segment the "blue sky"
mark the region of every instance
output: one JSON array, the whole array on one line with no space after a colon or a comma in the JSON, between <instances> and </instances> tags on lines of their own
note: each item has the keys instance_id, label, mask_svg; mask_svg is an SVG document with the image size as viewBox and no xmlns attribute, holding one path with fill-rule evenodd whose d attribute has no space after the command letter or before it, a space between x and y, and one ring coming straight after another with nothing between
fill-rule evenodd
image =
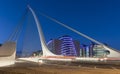
<instances>
[{"instance_id":1,"label":"blue sky","mask_svg":"<svg viewBox=\"0 0 120 74\"><path fill-rule=\"evenodd\" d=\"M46 41L48 41L52 38L56 38L63 35L67 34L80 41L80 43L86 43L91 42L84 38L68 30L49 20L43 17L38 14L40 12L44 13L60 21L77 30L97 40L101 42L106 43L112 47L118 49L120 49L120 45L119 47L120 41L120 1L118 0L0 0L0 43L4 43L9 36L10 34L16 26L21 17L25 11L28 3L33 9L34 9L38 16L40 21L43 28L43 31L45 35Z\"/></svg>"}]
</instances>

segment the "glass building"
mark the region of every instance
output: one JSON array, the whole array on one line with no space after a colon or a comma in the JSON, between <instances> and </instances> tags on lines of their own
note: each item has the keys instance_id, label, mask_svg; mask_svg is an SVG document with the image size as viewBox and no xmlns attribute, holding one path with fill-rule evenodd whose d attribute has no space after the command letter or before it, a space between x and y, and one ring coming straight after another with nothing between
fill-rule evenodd
<instances>
[{"instance_id":1,"label":"glass building","mask_svg":"<svg viewBox=\"0 0 120 74\"><path fill-rule=\"evenodd\" d=\"M84 45L81 45L80 49L81 53L80 51L80 57L93 57L93 49L94 45L93 44L89 45L88 45L82 44Z\"/></svg>"},{"instance_id":2,"label":"glass building","mask_svg":"<svg viewBox=\"0 0 120 74\"><path fill-rule=\"evenodd\" d=\"M63 37L59 38L59 40L62 40L61 49L61 54L67 56L77 56L77 52L76 51L75 46L71 37L67 36L61 36Z\"/></svg>"},{"instance_id":3,"label":"glass building","mask_svg":"<svg viewBox=\"0 0 120 74\"><path fill-rule=\"evenodd\" d=\"M86 57L90 57L90 50L89 46L86 46Z\"/></svg>"},{"instance_id":4,"label":"glass building","mask_svg":"<svg viewBox=\"0 0 120 74\"><path fill-rule=\"evenodd\" d=\"M75 40L73 40L70 36L66 35L61 37L60 37L57 39L50 40L48 43L48 48L54 53L59 55L70 56L79 56L80 55L79 51L80 53L80 45L79 41Z\"/></svg>"},{"instance_id":5,"label":"glass building","mask_svg":"<svg viewBox=\"0 0 120 74\"><path fill-rule=\"evenodd\" d=\"M92 56L97 57L105 57L107 55L106 52L106 51L102 45L94 45L93 51L94 53L94 55Z\"/></svg>"},{"instance_id":6,"label":"glass building","mask_svg":"<svg viewBox=\"0 0 120 74\"><path fill-rule=\"evenodd\" d=\"M47 44L50 51L54 53L54 54L61 55L61 47L62 41L57 39L51 39Z\"/></svg>"},{"instance_id":7,"label":"glass building","mask_svg":"<svg viewBox=\"0 0 120 74\"><path fill-rule=\"evenodd\" d=\"M81 57L86 57L86 45L81 45L80 49L81 48L80 50L82 51L80 53Z\"/></svg>"}]
</instances>

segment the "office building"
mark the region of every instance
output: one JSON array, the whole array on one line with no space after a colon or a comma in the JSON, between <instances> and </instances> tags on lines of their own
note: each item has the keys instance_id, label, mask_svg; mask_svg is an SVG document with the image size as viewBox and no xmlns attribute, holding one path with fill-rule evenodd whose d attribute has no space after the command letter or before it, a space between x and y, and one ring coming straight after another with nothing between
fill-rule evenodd
<instances>
[{"instance_id":1,"label":"office building","mask_svg":"<svg viewBox=\"0 0 120 74\"><path fill-rule=\"evenodd\" d=\"M54 53L58 55L71 56L79 56L80 55L79 51L80 53L80 45L79 41L75 40L73 40L70 36L64 35L66 36L59 37L58 39L54 39L50 40L47 44L49 49L50 50Z\"/></svg>"}]
</instances>

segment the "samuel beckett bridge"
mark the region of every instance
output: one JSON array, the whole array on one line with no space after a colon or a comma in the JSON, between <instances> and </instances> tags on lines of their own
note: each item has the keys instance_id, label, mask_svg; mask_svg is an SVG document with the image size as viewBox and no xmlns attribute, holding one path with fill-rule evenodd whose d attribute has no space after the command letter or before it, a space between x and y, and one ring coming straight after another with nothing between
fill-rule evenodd
<instances>
[{"instance_id":1,"label":"samuel beckett bridge","mask_svg":"<svg viewBox=\"0 0 120 74\"><path fill-rule=\"evenodd\" d=\"M103 57L84 57L72 56L58 55L54 53L51 52L48 47L46 43L46 42L43 31L41 26L42 24L37 16L38 16L34 10L29 6L28 6L23 16L17 26L15 30L10 36L8 40L0 47L0 66L5 66L13 64L15 64L15 62L16 58L20 60L30 61L40 63L58 63L79 63L83 62L92 63L100 62L113 61L119 61L120 59L120 53L119 51L109 47L98 41L76 30L71 27L67 26L66 24L62 23L55 19L42 13L39 13L39 15L48 19L66 28L71 31L76 33L81 36L99 45L100 45L106 50L110 52L107 56ZM33 56L29 55L31 54L35 51L40 51L40 48L42 51L42 55L38 56L31 57ZM22 49L21 55L18 57L16 57L16 52L18 49ZM45 30L47 30L46 28ZM39 52L38 53L39 55Z\"/></svg>"}]
</instances>

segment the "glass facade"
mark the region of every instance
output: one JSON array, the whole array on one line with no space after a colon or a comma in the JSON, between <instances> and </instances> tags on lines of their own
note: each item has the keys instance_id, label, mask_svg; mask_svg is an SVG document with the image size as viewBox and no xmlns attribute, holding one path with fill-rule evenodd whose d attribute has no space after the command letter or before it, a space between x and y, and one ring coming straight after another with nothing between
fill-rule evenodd
<instances>
[{"instance_id":1,"label":"glass facade","mask_svg":"<svg viewBox=\"0 0 120 74\"><path fill-rule=\"evenodd\" d=\"M105 49L104 48L102 45L95 45L93 49L94 53L94 55L92 56L97 57L106 57L107 56L109 51L108 51Z\"/></svg>"},{"instance_id":2,"label":"glass facade","mask_svg":"<svg viewBox=\"0 0 120 74\"><path fill-rule=\"evenodd\" d=\"M81 47L82 51L82 57L86 57L86 45L82 45Z\"/></svg>"},{"instance_id":3,"label":"glass facade","mask_svg":"<svg viewBox=\"0 0 120 74\"><path fill-rule=\"evenodd\" d=\"M90 55L90 51L89 46L86 46L86 57L89 57Z\"/></svg>"},{"instance_id":4,"label":"glass facade","mask_svg":"<svg viewBox=\"0 0 120 74\"><path fill-rule=\"evenodd\" d=\"M93 57L93 46L95 45L90 44L92 45L83 45L85 44L81 45L80 49L81 53L80 51L80 57Z\"/></svg>"},{"instance_id":5,"label":"glass facade","mask_svg":"<svg viewBox=\"0 0 120 74\"><path fill-rule=\"evenodd\" d=\"M50 51L54 53L54 54L61 55L60 51L61 53L61 45L62 41L57 39L52 39L54 40L50 40L47 44L48 47Z\"/></svg>"},{"instance_id":6,"label":"glass facade","mask_svg":"<svg viewBox=\"0 0 120 74\"><path fill-rule=\"evenodd\" d=\"M75 46L71 37L67 36L62 36L64 37L59 38L59 40L62 40L61 49L61 54L67 56L77 56L77 52L76 51Z\"/></svg>"},{"instance_id":7,"label":"glass facade","mask_svg":"<svg viewBox=\"0 0 120 74\"><path fill-rule=\"evenodd\" d=\"M80 45L79 41L75 40L74 40L69 36L64 36L60 37L57 39L50 40L47 44L49 49L54 53L58 55L72 56L80 56L80 52L79 54L80 50Z\"/></svg>"}]
</instances>

